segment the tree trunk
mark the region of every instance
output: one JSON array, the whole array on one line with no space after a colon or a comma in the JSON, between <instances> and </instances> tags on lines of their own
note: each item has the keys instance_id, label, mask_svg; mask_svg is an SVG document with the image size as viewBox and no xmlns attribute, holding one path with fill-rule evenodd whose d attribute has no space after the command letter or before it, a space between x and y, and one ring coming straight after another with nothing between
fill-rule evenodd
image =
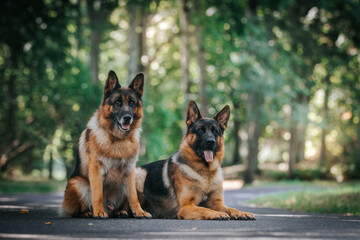
<instances>
[{"instance_id":1,"label":"tree trunk","mask_svg":"<svg viewBox=\"0 0 360 240\"><path fill-rule=\"evenodd\" d=\"M320 160L320 166L325 166L326 162L326 138L328 131L328 122L327 124L328 116L328 102L330 90L329 85L329 80L327 76L325 80L325 87L324 92L325 90L324 99L324 100L322 112L323 121L324 125L322 129L321 138Z\"/></svg>"},{"instance_id":2,"label":"tree trunk","mask_svg":"<svg viewBox=\"0 0 360 240\"><path fill-rule=\"evenodd\" d=\"M304 121L306 122L302 122L298 123L298 132L297 130L298 136L298 147L297 152L296 163L300 163L299 162L304 160L305 158L305 143L307 120Z\"/></svg>"},{"instance_id":3,"label":"tree trunk","mask_svg":"<svg viewBox=\"0 0 360 240\"><path fill-rule=\"evenodd\" d=\"M305 134L307 122L307 114L297 113L294 106L292 106L290 118L290 134L291 136L289 146L289 154L288 173L290 178L295 178L295 164L305 159ZM306 109L306 113L308 108L308 97L302 93L298 93L296 104L296 106L302 110Z\"/></svg>"},{"instance_id":4,"label":"tree trunk","mask_svg":"<svg viewBox=\"0 0 360 240\"><path fill-rule=\"evenodd\" d=\"M142 56L144 56L148 57L147 40L146 34L147 26L150 14L148 9L145 7L141 5L140 4L141 10L140 18L141 20L141 29L139 45L140 50L139 59L139 71L143 72L145 71L145 67L142 61ZM148 71L147 73L146 71L146 77L147 75Z\"/></svg>"},{"instance_id":5,"label":"tree trunk","mask_svg":"<svg viewBox=\"0 0 360 240\"><path fill-rule=\"evenodd\" d=\"M241 124L238 112L239 108L239 103L235 102L233 102L234 107L233 111L235 116L233 122L234 122L233 137L234 142L233 157L232 162L234 165L237 164L241 163L241 159L239 149L240 151L241 141L241 140L239 136L239 132L241 125Z\"/></svg>"},{"instance_id":6,"label":"tree trunk","mask_svg":"<svg viewBox=\"0 0 360 240\"><path fill-rule=\"evenodd\" d=\"M305 159L305 146L306 130L308 121L307 114L308 116L309 102L309 98L306 94L302 93L301 93L298 99L301 105L304 112L302 115L301 121L297 124L298 144L296 161L297 163Z\"/></svg>"},{"instance_id":7,"label":"tree trunk","mask_svg":"<svg viewBox=\"0 0 360 240\"><path fill-rule=\"evenodd\" d=\"M139 65L138 63L140 58L139 47L139 35L136 31L136 28L140 26L140 22L138 17L139 15L137 13L139 9L135 1L130 1L128 5L129 21L129 28L128 37L129 47L128 52L129 50L128 73L128 82L130 82L139 70Z\"/></svg>"},{"instance_id":8,"label":"tree trunk","mask_svg":"<svg viewBox=\"0 0 360 240\"><path fill-rule=\"evenodd\" d=\"M18 137L17 124L16 114L18 109L17 100L17 81L18 75L17 77L18 67L18 56L20 55L18 51L18 45L10 47L12 48L11 54L10 71L11 73L7 80L8 91L6 91L6 100L8 104L7 114L5 114L4 118L7 123L7 132L1 133L2 145L5 146L14 141Z\"/></svg>"},{"instance_id":9,"label":"tree trunk","mask_svg":"<svg viewBox=\"0 0 360 240\"><path fill-rule=\"evenodd\" d=\"M264 100L260 89L251 89L249 93L246 112L246 116L248 120L248 153L247 166L245 172L244 179L245 183L249 183L253 182L255 173L257 169L258 165L258 148L262 127L261 121L263 104ZM248 18L252 18L256 16L257 0L249 0L247 3L246 15Z\"/></svg>"},{"instance_id":10,"label":"tree trunk","mask_svg":"<svg viewBox=\"0 0 360 240\"><path fill-rule=\"evenodd\" d=\"M291 136L290 140L289 149L289 157L288 170L289 178L291 178L291 179L295 177L295 166L296 162L298 145L299 145L298 138L298 131L297 126L298 126L296 122L294 122L294 119L296 119L295 114L294 105L291 110L291 117L290 115L291 120L290 136Z\"/></svg>"},{"instance_id":11,"label":"tree trunk","mask_svg":"<svg viewBox=\"0 0 360 240\"><path fill-rule=\"evenodd\" d=\"M205 114L207 117L208 111L208 97L206 93L207 77L206 66L205 53L203 45L203 37L201 25L199 21L199 18L197 18L195 33L196 43L196 55L199 68L200 72L199 83L200 88L199 90L200 104L200 108L201 112ZM201 8L201 1L199 0L195 0L195 7L199 12Z\"/></svg>"},{"instance_id":12,"label":"tree trunk","mask_svg":"<svg viewBox=\"0 0 360 240\"><path fill-rule=\"evenodd\" d=\"M357 124L357 137L354 154L355 168L355 174L357 174L358 179L360 176L360 124Z\"/></svg>"},{"instance_id":13,"label":"tree trunk","mask_svg":"<svg viewBox=\"0 0 360 240\"><path fill-rule=\"evenodd\" d=\"M90 55L91 59L90 70L91 74L90 79L92 84L97 84L98 82L99 62L99 46L102 40L102 32L104 20L104 14L102 8L102 1L88 0L86 1L87 5L87 10L89 18L91 33L90 37L91 45Z\"/></svg>"},{"instance_id":14,"label":"tree trunk","mask_svg":"<svg viewBox=\"0 0 360 240\"><path fill-rule=\"evenodd\" d=\"M16 90L16 79L17 79L14 73L15 70L12 70L12 73L9 80L8 87L9 90L7 91L8 95L8 101L9 105L8 110L8 129L7 129L11 136L8 137L11 139L13 139L15 137L13 133L15 133L16 125L16 116L17 106L16 99L17 95Z\"/></svg>"},{"instance_id":15,"label":"tree trunk","mask_svg":"<svg viewBox=\"0 0 360 240\"><path fill-rule=\"evenodd\" d=\"M11 51L10 63L9 70L11 72L8 78L3 79L8 88L5 94L5 99L8 104L6 112L3 117L4 120L6 131L1 133L0 157L0 173L4 172L8 164L11 159L10 155L14 148L18 146L21 140L17 139L20 131L17 131L17 120L16 115L18 110L17 99L17 83L18 61L18 56L20 55L18 51L19 47L16 43L15 45L10 47Z\"/></svg>"},{"instance_id":16,"label":"tree trunk","mask_svg":"<svg viewBox=\"0 0 360 240\"><path fill-rule=\"evenodd\" d=\"M129 30L128 34L129 46L129 55L128 70L129 68L128 77L129 83L139 71L145 71L141 61L141 57L146 54L147 50L146 43L146 38L147 18L148 14L146 9L142 5L135 1L130 1L127 7L129 15Z\"/></svg>"},{"instance_id":17,"label":"tree trunk","mask_svg":"<svg viewBox=\"0 0 360 240\"><path fill-rule=\"evenodd\" d=\"M261 119L262 117L262 108L264 99L261 93L250 91L247 106L247 116L249 120L248 127L248 156L247 167L245 173L244 179L245 183L249 183L253 182L255 173L257 169L258 163L259 140L261 135L262 127Z\"/></svg>"},{"instance_id":18,"label":"tree trunk","mask_svg":"<svg viewBox=\"0 0 360 240\"><path fill-rule=\"evenodd\" d=\"M188 96L190 92L190 76L189 72L190 52L190 44L189 29L188 31L189 25L189 10L187 6L187 0L181 0L180 3L181 3L180 12L180 21L181 41L180 52L181 58L180 56L181 72L182 76L181 85L182 92L184 93L185 102L185 106L187 106Z\"/></svg>"},{"instance_id":19,"label":"tree trunk","mask_svg":"<svg viewBox=\"0 0 360 240\"><path fill-rule=\"evenodd\" d=\"M50 158L48 167L49 175L49 179L52 180L53 178L53 156L52 149L50 153Z\"/></svg>"}]
</instances>

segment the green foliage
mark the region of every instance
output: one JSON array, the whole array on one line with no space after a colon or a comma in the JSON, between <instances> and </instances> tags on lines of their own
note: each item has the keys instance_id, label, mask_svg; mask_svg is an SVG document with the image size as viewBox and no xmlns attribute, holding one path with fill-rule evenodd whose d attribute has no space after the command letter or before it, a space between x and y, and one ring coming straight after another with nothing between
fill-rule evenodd
<instances>
[{"instance_id":1,"label":"green foliage","mask_svg":"<svg viewBox=\"0 0 360 240\"><path fill-rule=\"evenodd\" d=\"M0 193L7 194L29 193L47 193L54 192L63 191L66 185L66 181L45 181L47 182L41 181L16 181L5 179L0 179Z\"/></svg>"},{"instance_id":2,"label":"green foliage","mask_svg":"<svg viewBox=\"0 0 360 240\"><path fill-rule=\"evenodd\" d=\"M299 168L297 169L296 169L293 177L292 178L296 180L303 181L313 181L317 179L328 179L332 178L322 169L318 168L309 168L305 169L303 168ZM289 177L288 173L281 171L267 170L269 171L267 171L263 173L264 177L267 177L273 180L278 180L276 181L289 179Z\"/></svg>"},{"instance_id":3,"label":"green foliage","mask_svg":"<svg viewBox=\"0 0 360 240\"><path fill-rule=\"evenodd\" d=\"M298 163L311 164L315 169L295 171L295 177L301 179L311 179L328 176L331 171L336 172L338 179L348 176L355 178L360 176L360 76L359 51L360 3L351 0L313 1L243 1L221 0L201 1L201 8L194 8L195 0L189 0L191 47L190 76L190 98L199 102L199 65L196 60L195 33L197 25L202 33L202 47L205 53L207 81L206 92L209 97L209 110L202 115L211 117L227 103L232 107L231 118L225 134L226 153L224 165L234 165L235 152L241 153L242 162L246 163L251 140L259 143L258 163L260 167L269 163L280 164L289 163L290 139L301 139L296 149L306 154L297 158ZM128 34L129 30L128 1L104 1L104 23L101 30L102 36L99 63L99 84L90 83L90 52L91 28L85 1L48 1L4 0L0 12L0 128L1 136L0 155L8 157L4 164L0 161L1 175L11 176L16 169L30 175L34 169L45 173L52 155L57 168L65 168L68 175L72 169L79 136L89 118L101 102L102 88L107 72L112 69L117 72L122 85L126 85L128 66ZM139 2L148 17L145 43L149 56L141 56L147 72L144 95L144 113L143 130L139 163L145 163L168 157L177 150L185 127L184 108L188 101L181 90L179 18L179 2L163 0L157 1ZM326 162L318 168L322 133L326 133ZM248 139L251 123L256 122L260 130L260 139ZM240 149L236 149L234 141L237 136L240 140ZM324 103L324 91L329 91L328 101ZM296 135L292 129L304 129ZM325 114L324 105L329 108ZM139 34L143 29L135 29Z\"/></svg>"},{"instance_id":4,"label":"green foliage","mask_svg":"<svg viewBox=\"0 0 360 240\"><path fill-rule=\"evenodd\" d=\"M335 213L355 215L360 215L360 204L358 200L360 196L360 186L358 182L352 182L350 183L344 183L334 187L323 188L313 185L307 185L299 191L294 191L263 196L249 201L248 203L259 205L266 207L272 207L290 209L295 211L327 213Z\"/></svg>"},{"instance_id":5,"label":"green foliage","mask_svg":"<svg viewBox=\"0 0 360 240\"><path fill-rule=\"evenodd\" d=\"M77 139L88 118L90 112L95 110L100 101L99 93L101 90L89 83L89 72L82 61L76 57L79 47L76 37L79 34L74 27L76 23L76 18L81 17L79 6L66 1L59 2L25 1L18 1L14 3L6 0L2 10L1 44L1 56L0 72L3 73L1 93L1 117L0 126L4 141L1 147L2 152L11 151L14 146L14 142L21 147L24 144L30 144L32 151L21 153L3 167L14 166L20 166L25 173L29 173L32 169L41 169L45 167L43 157L45 147L50 144L54 155L65 162L72 161L74 154L72 150L76 148ZM57 130L62 130L55 142L54 136ZM18 23L20 30L13 25Z\"/></svg>"}]
</instances>

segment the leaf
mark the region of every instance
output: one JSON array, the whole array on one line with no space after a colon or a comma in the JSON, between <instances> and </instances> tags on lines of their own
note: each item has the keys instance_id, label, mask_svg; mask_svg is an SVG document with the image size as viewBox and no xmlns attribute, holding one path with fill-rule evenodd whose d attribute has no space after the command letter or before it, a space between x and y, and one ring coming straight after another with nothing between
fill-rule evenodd
<instances>
[{"instance_id":1,"label":"leaf","mask_svg":"<svg viewBox=\"0 0 360 240\"><path fill-rule=\"evenodd\" d=\"M29 212L29 210L27 209L21 209L20 212L22 214L28 214Z\"/></svg>"},{"instance_id":2,"label":"leaf","mask_svg":"<svg viewBox=\"0 0 360 240\"><path fill-rule=\"evenodd\" d=\"M53 225L53 223L51 222L46 222L43 224L48 225Z\"/></svg>"}]
</instances>

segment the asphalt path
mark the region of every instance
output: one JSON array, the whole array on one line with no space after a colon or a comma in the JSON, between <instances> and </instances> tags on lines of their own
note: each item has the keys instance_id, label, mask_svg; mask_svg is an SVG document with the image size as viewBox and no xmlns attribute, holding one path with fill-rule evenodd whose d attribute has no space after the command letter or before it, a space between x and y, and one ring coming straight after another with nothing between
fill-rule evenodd
<instances>
[{"instance_id":1,"label":"asphalt path","mask_svg":"<svg viewBox=\"0 0 360 240\"><path fill-rule=\"evenodd\" d=\"M7 239L91 239L246 239L254 238L259 239L360 239L360 217L339 215L332 215L294 212L285 210L262 208L245 205L246 201L262 194L276 193L294 189L290 188L268 186L270 187L250 187L237 190L225 191L225 203L240 210L254 213L257 221L236 220L222 221L151 219L72 219L59 217L58 210L63 197L63 193L43 194L30 194L8 195L0 194L0 239ZM22 213L21 209L28 209L29 213Z\"/></svg>"}]
</instances>

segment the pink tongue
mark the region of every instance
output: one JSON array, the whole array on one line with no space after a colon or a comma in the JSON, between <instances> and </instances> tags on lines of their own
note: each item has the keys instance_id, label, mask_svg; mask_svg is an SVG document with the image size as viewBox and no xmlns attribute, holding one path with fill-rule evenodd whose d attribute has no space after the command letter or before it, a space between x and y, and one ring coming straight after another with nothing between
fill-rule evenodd
<instances>
[{"instance_id":1,"label":"pink tongue","mask_svg":"<svg viewBox=\"0 0 360 240\"><path fill-rule=\"evenodd\" d=\"M130 124L121 124L121 126L124 130L128 130L130 128Z\"/></svg>"},{"instance_id":2,"label":"pink tongue","mask_svg":"<svg viewBox=\"0 0 360 240\"><path fill-rule=\"evenodd\" d=\"M212 162L213 160L213 152L209 150L205 150L207 151L204 151L205 160L208 162Z\"/></svg>"},{"instance_id":3,"label":"pink tongue","mask_svg":"<svg viewBox=\"0 0 360 240\"><path fill-rule=\"evenodd\" d=\"M107 207L109 210L114 210L114 206L112 204L108 204Z\"/></svg>"}]
</instances>

